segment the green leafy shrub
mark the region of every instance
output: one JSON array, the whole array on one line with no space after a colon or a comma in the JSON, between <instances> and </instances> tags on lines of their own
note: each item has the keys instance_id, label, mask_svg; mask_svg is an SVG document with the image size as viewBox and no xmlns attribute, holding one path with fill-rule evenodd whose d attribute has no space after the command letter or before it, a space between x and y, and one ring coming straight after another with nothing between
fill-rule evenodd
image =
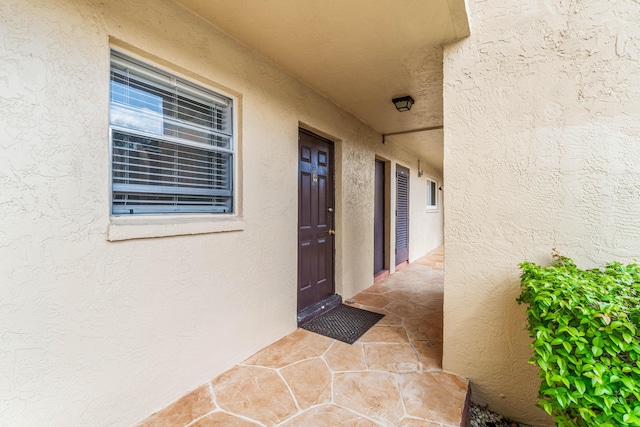
<instances>
[{"instance_id":1,"label":"green leafy shrub","mask_svg":"<svg viewBox=\"0 0 640 427\"><path fill-rule=\"evenodd\" d=\"M623 265L614 261L603 269L580 270L571 259L555 253L556 262L552 266L542 267L530 262L521 263L521 294L517 301L527 304L528 331L534 340L532 346L536 352L529 362L538 366L541 382L538 405L553 417L559 427L597 426L601 427L640 426L640 268L637 264Z\"/></svg>"}]
</instances>

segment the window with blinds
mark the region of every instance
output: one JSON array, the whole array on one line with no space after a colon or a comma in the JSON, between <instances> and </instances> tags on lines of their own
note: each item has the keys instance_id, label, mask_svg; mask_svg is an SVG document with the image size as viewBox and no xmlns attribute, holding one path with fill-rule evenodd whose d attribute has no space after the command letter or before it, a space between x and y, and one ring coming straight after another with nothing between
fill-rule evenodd
<instances>
[{"instance_id":1,"label":"window with blinds","mask_svg":"<svg viewBox=\"0 0 640 427\"><path fill-rule=\"evenodd\" d=\"M438 208L437 203L437 183L431 179L427 179L427 209L433 210Z\"/></svg>"},{"instance_id":2,"label":"window with blinds","mask_svg":"<svg viewBox=\"0 0 640 427\"><path fill-rule=\"evenodd\" d=\"M233 213L233 180L234 148L232 100L116 52L112 52L110 80L110 131L112 186L112 215L187 213Z\"/></svg>"}]
</instances>

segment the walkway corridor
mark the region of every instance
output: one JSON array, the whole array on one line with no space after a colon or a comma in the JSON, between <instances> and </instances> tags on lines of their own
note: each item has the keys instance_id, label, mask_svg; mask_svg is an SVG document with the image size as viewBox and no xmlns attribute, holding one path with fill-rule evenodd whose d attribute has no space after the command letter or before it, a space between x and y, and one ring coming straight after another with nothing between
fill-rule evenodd
<instances>
[{"instance_id":1,"label":"walkway corridor","mask_svg":"<svg viewBox=\"0 0 640 427\"><path fill-rule=\"evenodd\" d=\"M460 426L467 389L467 380L441 371L442 347L443 253L441 248L418 260L354 297L355 306L385 314L384 318L354 344L350 345L300 329L278 341L142 422L138 426L185 426L194 427L217 426L348 426L359 427L380 426L427 427Z\"/></svg>"}]
</instances>

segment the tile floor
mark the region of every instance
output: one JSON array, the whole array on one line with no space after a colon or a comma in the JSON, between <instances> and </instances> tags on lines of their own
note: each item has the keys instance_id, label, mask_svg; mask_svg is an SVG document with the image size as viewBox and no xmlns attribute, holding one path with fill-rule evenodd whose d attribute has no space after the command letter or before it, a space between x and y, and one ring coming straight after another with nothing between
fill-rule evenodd
<instances>
[{"instance_id":1,"label":"tile floor","mask_svg":"<svg viewBox=\"0 0 640 427\"><path fill-rule=\"evenodd\" d=\"M137 427L160 426L182 426L195 427L218 426L355 426L359 427L378 426L431 427L460 426L468 384L467 380L441 370L442 346L443 252L441 247L353 297L355 306L386 314L384 318L355 343L350 345L300 329L262 350L243 362L141 422Z\"/></svg>"}]
</instances>

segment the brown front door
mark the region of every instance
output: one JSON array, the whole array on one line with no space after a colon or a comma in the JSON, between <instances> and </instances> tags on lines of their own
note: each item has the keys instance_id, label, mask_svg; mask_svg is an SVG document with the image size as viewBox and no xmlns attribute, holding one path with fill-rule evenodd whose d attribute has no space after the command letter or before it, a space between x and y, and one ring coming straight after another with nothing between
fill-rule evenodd
<instances>
[{"instance_id":1,"label":"brown front door","mask_svg":"<svg viewBox=\"0 0 640 427\"><path fill-rule=\"evenodd\" d=\"M384 270L385 252L385 163L376 159L375 164L375 178L374 223L374 275Z\"/></svg>"},{"instance_id":2,"label":"brown front door","mask_svg":"<svg viewBox=\"0 0 640 427\"><path fill-rule=\"evenodd\" d=\"M409 169L397 164L396 169L397 193L396 208L396 265L400 264L408 260L409 238Z\"/></svg>"},{"instance_id":3,"label":"brown front door","mask_svg":"<svg viewBox=\"0 0 640 427\"><path fill-rule=\"evenodd\" d=\"M317 302L322 301L334 294L334 205L333 144L304 130L299 130L299 162L298 185L299 192L298 231L298 287L297 310L299 312Z\"/></svg>"}]
</instances>

